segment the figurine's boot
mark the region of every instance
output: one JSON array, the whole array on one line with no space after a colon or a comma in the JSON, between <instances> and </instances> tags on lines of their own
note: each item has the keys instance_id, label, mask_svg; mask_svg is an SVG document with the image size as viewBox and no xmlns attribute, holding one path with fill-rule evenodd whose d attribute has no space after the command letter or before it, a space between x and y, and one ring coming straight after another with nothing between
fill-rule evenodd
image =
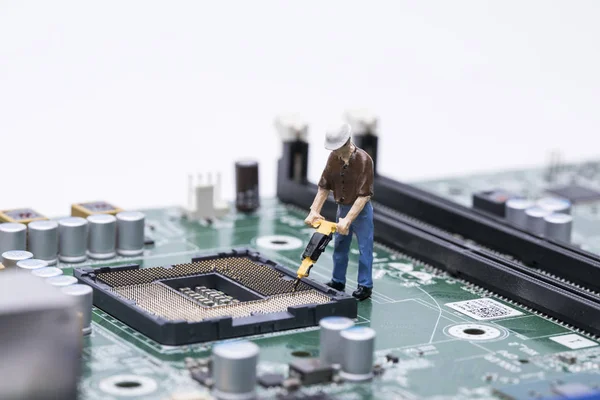
<instances>
[{"instance_id":1,"label":"figurine's boot","mask_svg":"<svg viewBox=\"0 0 600 400\"><path fill-rule=\"evenodd\" d=\"M325 285L334 289L338 291L344 291L345 287L345 284L330 280L330 281L325 284Z\"/></svg>"},{"instance_id":2,"label":"figurine's boot","mask_svg":"<svg viewBox=\"0 0 600 400\"><path fill-rule=\"evenodd\" d=\"M372 292L372 288L367 287L359 285L356 291L355 291L351 294L360 301L362 301L370 297L371 297Z\"/></svg>"}]
</instances>

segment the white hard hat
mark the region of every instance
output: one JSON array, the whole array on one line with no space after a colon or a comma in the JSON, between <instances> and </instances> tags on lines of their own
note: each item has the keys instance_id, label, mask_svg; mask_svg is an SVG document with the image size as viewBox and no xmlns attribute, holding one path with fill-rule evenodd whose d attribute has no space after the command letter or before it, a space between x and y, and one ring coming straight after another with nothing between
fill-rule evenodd
<instances>
[{"instance_id":1,"label":"white hard hat","mask_svg":"<svg viewBox=\"0 0 600 400\"><path fill-rule=\"evenodd\" d=\"M351 126L346 123L344 124L327 130L326 134L325 143L325 148L329 150L336 150L340 148L350 139L351 135Z\"/></svg>"}]
</instances>

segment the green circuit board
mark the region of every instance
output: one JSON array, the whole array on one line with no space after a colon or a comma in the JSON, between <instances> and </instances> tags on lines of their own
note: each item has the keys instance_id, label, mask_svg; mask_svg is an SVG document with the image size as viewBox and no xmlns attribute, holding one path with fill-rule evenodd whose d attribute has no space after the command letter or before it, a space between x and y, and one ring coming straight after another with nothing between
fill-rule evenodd
<instances>
[{"instance_id":1,"label":"green circuit board","mask_svg":"<svg viewBox=\"0 0 600 400\"><path fill-rule=\"evenodd\" d=\"M296 391L296 395L323 392L335 399L450 399L527 398L533 393L549 395L552 382L577 382L595 386L600 384L598 339L549 317L484 290L376 243L374 258L374 292L372 298L359 304L357 324L376 329L376 361L382 373L367 383L335 383L302 387ZM251 248L293 270L298 268L301 254L314 230L304 225L305 212L272 200L264 200L259 211L251 215L233 212L211 224L186 220L178 207L143 210L146 214L147 235L156 241L140 258L115 258L108 262L90 261L79 264L60 264L68 275L74 266L100 267L138 263L144 268L189 262L194 255L243 247ZM92 334L84 338L82 391L82 399L168 399L176 392L211 392L192 379L186 365L189 359L209 356L213 343L178 346L165 346L151 340L99 309L94 309ZM247 337L261 347L258 375L272 372L287 373L288 363L299 357L318 357L319 330L315 327ZM330 279L332 265L330 245L311 272L311 279L324 282ZM351 292L356 285L358 250L352 247L346 292ZM259 398L272 399L287 393L283 388L259 389ZM424 187L439 188L442 181L423 183ZM387 355L397 356L397 362L388 361Z\"/></svg>"}]
</instances>

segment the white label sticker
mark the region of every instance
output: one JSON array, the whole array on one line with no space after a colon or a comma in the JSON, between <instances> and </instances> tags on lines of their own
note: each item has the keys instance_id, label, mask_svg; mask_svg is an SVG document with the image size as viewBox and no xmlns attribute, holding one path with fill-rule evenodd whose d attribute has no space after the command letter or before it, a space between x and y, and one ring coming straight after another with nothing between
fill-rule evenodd
<instances>
[{"instance_id":1,"label":"white label sticker","mask_svg":"<svg viewBox=\"0 0 600 400\"><path fill-rule=\"evenodd\" d=\"M489 320L523 315L523 313L507 306L491 298L483 298L481 299L477 299L457 302L447 303L445 305L476 320Z\"/></svg>"},{"instance_id":2,"label":"white label sticker","mask_svg":"<svg viewBox=\"0 0 600 400\"><path fill-rule=\"evenodd\" d=\"M553 337L550 337L550 339L571 349L578 349L597 346L599 344L579 335L575 334L568 334L566 335L557 336Z\"/></svg>"}]
</instances>

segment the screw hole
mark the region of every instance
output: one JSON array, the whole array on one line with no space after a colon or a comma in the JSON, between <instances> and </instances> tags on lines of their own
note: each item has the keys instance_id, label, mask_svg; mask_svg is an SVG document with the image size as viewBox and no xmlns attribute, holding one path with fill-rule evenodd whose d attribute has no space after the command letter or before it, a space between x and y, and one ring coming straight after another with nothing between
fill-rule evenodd
<instances>
[{"instance_id":1,"label":"screw hole","mask_svg":"<svg viewBox=\"0 0 600 400\"><path fill-rule=\"evenodd\" d=\"M464 333L470 335L481 335L485 334L485 331L481 329L477 328L470 328L462 330Z\"/></svg>"},{"instance_id":2,"label":"screw hole","mask_svg":"<svg viewBox=\"0 0 600 400\"><path fill-rule=\"evenodd\" d=\"M142 385L138 382L134 381L122 381L120 382L115 383L115 387L116 386L120 388L124 388L128 389L132 388L136 388Z\"/></svg>"},{"instance_id":3,"label":"screw hole","mask_svg":"<svg viewBox=\"0 0 600 400\"><path fill-rule=\"evenodd\" d=\"M300 358L306 358L311 356L311 354L309 352L305 351L295 351L291 353L292 355L292 356Z\"/></svg>"}]
</instances>

